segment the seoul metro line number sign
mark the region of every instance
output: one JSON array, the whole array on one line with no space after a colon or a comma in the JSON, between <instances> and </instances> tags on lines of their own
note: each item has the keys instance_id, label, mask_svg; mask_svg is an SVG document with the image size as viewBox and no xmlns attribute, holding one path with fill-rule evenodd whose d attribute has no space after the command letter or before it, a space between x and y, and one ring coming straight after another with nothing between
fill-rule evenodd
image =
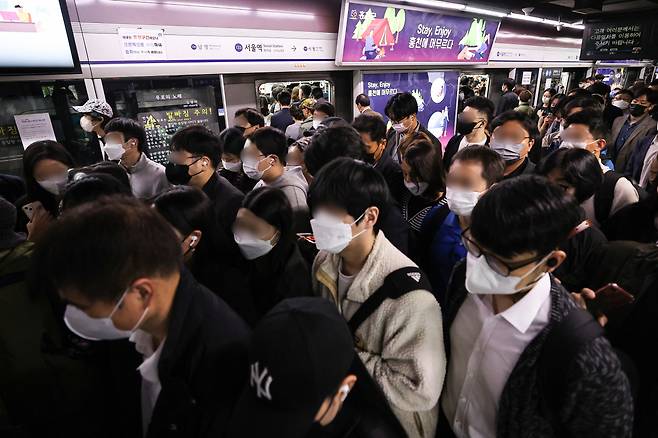
<instances>
[{"instance_id":1,"label":"seoul metro line number sign","mask_svg":"<svg viewBox=\"0 0 658 438\"><path fill-rule=\"evenodd\" d=\"M411 7L381 3L346 0L343 6L336 58L337 65L362 65L385 64L390 65L464 63L487 63L499 25L499 21L488 18L457 16Z\"/></svg>"}]
</instances>

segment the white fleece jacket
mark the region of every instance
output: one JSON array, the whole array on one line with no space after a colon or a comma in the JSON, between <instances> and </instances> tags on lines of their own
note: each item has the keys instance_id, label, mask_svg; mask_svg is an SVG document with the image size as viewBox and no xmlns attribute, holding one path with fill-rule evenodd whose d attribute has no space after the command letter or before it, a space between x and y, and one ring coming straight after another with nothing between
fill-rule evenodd
<instances>
[{"instance_id":1,"label":"white fleece jacket","mask_svg":"<svg viewBox=\"0 0 658 438\"><path fill-rule=\"evenodd\" d=\"M420 289L408 293L397 300L387 299L357 330L355 338L357 352L370 373L383 390L393 410L410 437L426 438L434 437L438 418L438 400L441 392L446 370L446 361L442 328L442 319L440 306L430 291ZM344 297L338 297L337 282L340 256L322 252L317 255L313 268L314 293L333 301L346 320L350 319L361 305L382 285L387 275L400 268L416 266L413 262L393 246L380 230L372 251L363 267L356 277Z\"/></svg>"}]
</instances>

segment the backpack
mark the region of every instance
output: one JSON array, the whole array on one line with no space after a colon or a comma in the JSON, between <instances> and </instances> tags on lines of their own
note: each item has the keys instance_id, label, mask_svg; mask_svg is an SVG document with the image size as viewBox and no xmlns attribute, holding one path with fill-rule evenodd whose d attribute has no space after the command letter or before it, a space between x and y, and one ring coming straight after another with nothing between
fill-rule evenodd
<instances>
[{"instance_id":1,"label":"backpack","mask_svg":"<svg viewBox=\"0 0 658 438\"><path fill-rule=\"evenodd\" d=\"M349 327L356 344L356 331L379 307L387 299L397 299L412 291L420 289L431 290L431 285L420 269L416 267L406 267L392 272L386 277L382 286L378 289L358 308L356 312L348 322ZM374 380L360 359L356 356L352 370L356 373L358 385L367 397L369 408L374 410L378 419L387 423L387 427L392 434L401 438L407 436L406 432L393 412L381 388Z\"/></svg>"},{"instance_id":2,"label":"backpack","mask_svg":"<svg viewBox=\"0 0 658 438\"><path fill-rule=\"evenodd\" d=\"M595 217L599 224L603 224L609 218L614 199L616 184L624 176L614 171L609 171L604 174L603 184L602 185L595 194L594 203ZM631 181L638 193L640 201L646 199L649 195L647 191Z\"/></svg>"}]
</instances>

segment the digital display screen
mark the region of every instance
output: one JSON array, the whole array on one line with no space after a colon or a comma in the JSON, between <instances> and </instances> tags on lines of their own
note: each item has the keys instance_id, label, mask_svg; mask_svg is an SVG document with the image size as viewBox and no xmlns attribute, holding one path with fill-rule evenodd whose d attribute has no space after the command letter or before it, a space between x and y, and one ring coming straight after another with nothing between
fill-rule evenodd
<instances>
[{"instance_id":1,"label":"digital display screen","mask_svg":"<svg viewBox=\"0 0 658 438\"><path fill-rule=\"evenodd\" d=\"M454 63L487 63L499 25L496 19L453 15L394 4L385 4L346 0L343 9L340 27L336 59L338 65L366 65L387 64L398 65Z\"/></svg>"},{"instance_id":2,"label":"digital display screen","mask_svg":"<svg viewBox=\"0 0 658 438\"><path fill-rule=\"evenodd\" d=\"M2 41L2 56L0 56L0 74L45 73L74 73L80 71L78 60L67 10L64 0L0 0L0 41Z\"/></svg>"}]
</instances>

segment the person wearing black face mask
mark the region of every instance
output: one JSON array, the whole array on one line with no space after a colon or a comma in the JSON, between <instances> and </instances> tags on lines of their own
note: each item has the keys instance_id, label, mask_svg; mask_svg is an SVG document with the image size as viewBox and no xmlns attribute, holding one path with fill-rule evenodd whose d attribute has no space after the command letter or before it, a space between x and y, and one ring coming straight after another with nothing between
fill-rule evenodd
<instances>
[{"instance_id":1,"label":"person wearing black face mask","mask_svg":"<svg viewBox=\"0 0 658 438\"><path fill-rule=\"evenodd\" d=\"M361 138L365 160L381 173L384 178L395 201L400 205L407 195L407 190L404 185L402 171L399 164L394 161L391 156L385 153L387 145L386 130L386 124L380 116L373 114L363 114L356 118L352 125L359 134Z\"/></svg>"},{"instance_id":2,"label":"person wearing black face mask","mask_svg":"<svg viewBox=\"0 0 658 438\"><path fill-rule=\"evenodd\" d=\"M455 154L460 150L469 145L489 145L489 140L488 125L493 117L494 109L494 105L492 101L484 97L476 96L465 100L463 112L459 114L456 127L456 133L447 144L443 157L443 165L447 172Z\"/></svg>"},{"instance_id":3,"label":"person wearing black face mask","mask_svg":"<svg viewBox=\"0 0 658 438\"><path fill-rule=\"evenodd\" d=\"M655 131L656 125L655 121L650 117L650 113L654 107L658 104L658 92L646 88L637 92L636 96L632 101L630 107L630 114L619 117L614 120L612 128L612 136L613 142L611 142L609 154L614 163L615 168L623 172L626 168L628 162L631 155L643 138Z\"/></svg>"},{"instance_id":4,"label":"person wearing black face mask","mask_svg":"<svg viewBox=\"0 0 658 438\"><path fill-rule=\"evenodd\" d=\"M222 148L221 143L217 136L203 126L193 125L180 130L172 137L171 146L172 151L169 162L166 167L166 176L173 185L188 185L202 190L209 198L213 206L219 226L227 236L231 236L231 228L244 195L225 178L217 174L216 170L221 161Z\"/></svg>"}]
</instances>

